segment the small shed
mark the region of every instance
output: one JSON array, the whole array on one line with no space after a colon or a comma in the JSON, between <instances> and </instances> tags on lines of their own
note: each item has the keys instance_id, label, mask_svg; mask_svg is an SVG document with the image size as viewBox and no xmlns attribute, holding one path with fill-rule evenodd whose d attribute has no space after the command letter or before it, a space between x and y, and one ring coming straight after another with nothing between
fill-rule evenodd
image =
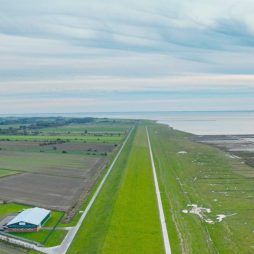
<instances>
[{"instance_id":1,"label":"small shed","mask_svg":"<svg viewBox=\"0 0 254 254\"><path fill-rule=\"evenodd\" d=\"M25 209L10 221L7 223L6 228L5 226L7 232L23 232L38 231L43 225L50 217L51 212L48 210L41 208L36 207L34 208Z\"/></svg>"}]
</instances>

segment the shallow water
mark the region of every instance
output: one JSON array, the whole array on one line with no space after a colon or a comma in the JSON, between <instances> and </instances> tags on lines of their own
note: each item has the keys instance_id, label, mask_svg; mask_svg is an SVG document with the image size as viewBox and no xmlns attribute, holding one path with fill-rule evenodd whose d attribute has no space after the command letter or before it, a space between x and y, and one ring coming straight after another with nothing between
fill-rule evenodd
<instances>
[{"instance_id":1,"label":"shallow water","mask_svg":"<svg viewBox=\"0 0 254 254\"><path fill-rule=\"evenodd\" d=\"M99 116L121 118L146 119L157 120L158 122L167 124L173 128L192 133L200 135L216 135L231 134L235 135L240 134L254 134L254 111L247 111L235 112L231 111L229 112L215 111L213 112L152 112L120 113L95 113Z\"/></svg>"},{"instance_id":2,"label":"shallow water","mask_svg":"<svg viewBox=\"0 0 254 254\"><path fill-rule=\"evenodd\" d=\"M42 114L30 115L33 116L55 116L84 117L90 116L91 117L101 117L131 119L144 119L157 120L158 122L167 124L176 129L200 135L216 135L231 134L235 135L240 134L254 134L254 111L222 111L196 112L191 111L187 112L120 112L122 113L117 112L103 113L105 112L87 113L80 113L58 114Z\"/></svg>"}]
</instances>

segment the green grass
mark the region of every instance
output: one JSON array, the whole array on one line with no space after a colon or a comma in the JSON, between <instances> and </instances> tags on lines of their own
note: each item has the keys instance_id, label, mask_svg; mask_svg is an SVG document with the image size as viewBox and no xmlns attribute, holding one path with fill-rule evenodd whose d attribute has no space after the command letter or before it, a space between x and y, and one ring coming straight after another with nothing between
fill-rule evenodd
<instances>
[{"instance_id":1,"label":"green grass","mask_svg":"<svg viewBox=\"0 0 254 254\"><path fill-rule=\"evenodd\" d=\"M30 208L32 206L21 205L23 204L10 203L6 203L8 204L0 204L0 218L3 218L10 214L15 213L21 212L24 209ZM46 240L50 232L50 230L42 230L38 232L34 232L10 233L13 235L42 243ZM52 234L48 239L48 241L44 244L47 246L53 246L55 243L58 244L61 242L66 233L64 230L57 230L52 233ZM56 226L58 222L59 222L63 215L63 212L53 211L52 210L51 215L51 216L48 221L44 224L44 227L52 227Z\"/></svg>"},{"instance_id":2,"label":"green grass","mask_svg":"<svg viewBox=\"0 0 254 254\"><path fill-rule=\"evenodd\" d=\"M18 172L11 170L4 169L0 169L0 177L3 177L15 174L19 173Z\"/></svg>"},{"instance_id":3,"label":"green grass","mask_svg":"<svg viewBox=\"0 0 254 254\"><path fill-rule=\"evenodd\" d=\"M46 133L52 132L63 133L69 132L76 133L83 133L85 130L92 133L96 132L97 133L113 133L111 134L118 133L122 133L128 130L133 124L133 122L129 123L105 123L95 122L97 123L89 124L72 124L55 128L46 128L39 130Z\"/></svg>"},{"instance_id":4,"label":"green grass","mask_svg":"<svg viewBox=\"0 0 254 254\"><path fill-rule=\"evenodd\" d=\"M9 203L5 204L0 204L0 218L4 218L5 217L9 214L13 213L17 213L23 210L23 209L30 208L30 206L20 204L12 203Z\"/></svg>"},{"instance_id":5,"label":"green grass","mask_svg":"<svg viewBox=\"0 0 254 254\"><path fill-rule=\"evenodd\" d=\"M173 253L233 253L244 254L253 252L253 233L254 191L253 184L254 170L248 166L244 165L238 160L229 158L224 152L210 146L196 143L190 140L191 135L173 130L164 125L154 124L149 126L149 131L155 159L166 219ZM216 223L214 224L209 224L202 220L197 215L191 214L185 214L181 211L187 208L187 204L196 204L211 209L211 213L206 215ZM216 219L216 215L221 214L235 214L234 216L228 217L219 223ZM186 151L188 154L178 154L179 151Z\"/></svg>"},{"instance_id":6,"label":"green grass","mask_svg":"<svg viewBox=\"0 0 254 254\"><path fill-rule=\"evenodd\" d=\"M144 127L139 127L134 138L134 132L124 149L91 210L81 227L68 252L69 254L87 253L163 253L163 246L155 193L147 141Z\"/></svg>"},{"instance_id":7,"label":"green grass","mask_svg":"<svg viewBox=\"0 0 254 254\"><path fill-rule=\"evenodd\" d=\"M63 230L54 230L51 234L47 241L45 242L50 232L50 230L45 230L41 229L40 231L36 232L22 232L10 233L13 235L17 237L18 237L33 241L43 244L44 244L45 247L51 247L59 245L63 240L66 235L67 231Z\"/></svg>"},{"instance_id":8,"label":"green grass","mask_svg":"<svg viewBox=\"0 0 254 254\"><path fill-rule=\"evenodd\" d=\"M46 246L52 246L60 244L66 234L66 231L62 230L42 229L40 231L36 232L19 232L11 233L12 235L30 240L38 242L45 245ZM51 211L51 215L50 217L43 226L44 227L55 227L59 222L63 215L63 212L53 211Z\"/></svg>"},{"instance_id":9,"label":"green grass","mask_svg":"<svg viewBox=\"0 0 254 254\"><path fill-rule=\"evenodd\" d=\"M71 134L73 135L0 135L0 140L7 140L26 141L46 141L44 140L50 141L57 140L57 139L73 141L82 141L103 143L112 143L117 142L122 140L123 136L124 135L106 136L86 135L75 135Z\"/></svg>"}]
</instances>

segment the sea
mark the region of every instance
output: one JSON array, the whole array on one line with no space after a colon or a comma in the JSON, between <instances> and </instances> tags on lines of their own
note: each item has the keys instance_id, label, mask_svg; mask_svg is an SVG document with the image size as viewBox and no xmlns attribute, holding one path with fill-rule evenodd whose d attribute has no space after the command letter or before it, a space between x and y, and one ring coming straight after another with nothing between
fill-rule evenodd
<instances>
[{"instance_id":1,"label":"sea","mask_svg":"<svg viewBox=\"0 0 254 254\"><path fill-rule=\"evenodd\" d=\"M175 112L171 111L164 111L162 112L97 112L65 113L36 114L26 114L25 116L54 116L77 117L88 117L109 118L132 119L145 119L154 120L160 123L166 124L176 129L195 134L200 135L245 135L249 134L254 135L254 111L179 111ZM11 115L14 116L23 116L25 115Z\"/></svg>"}]
</instances>

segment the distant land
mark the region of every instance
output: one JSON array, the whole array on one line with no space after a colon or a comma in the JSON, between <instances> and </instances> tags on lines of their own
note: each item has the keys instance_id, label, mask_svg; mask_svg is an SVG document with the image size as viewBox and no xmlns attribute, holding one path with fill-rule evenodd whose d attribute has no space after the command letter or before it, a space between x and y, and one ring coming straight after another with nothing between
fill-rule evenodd
<instances>
[{"instance_id":1,"label":"distant land","mask_svg":"<svg viewBox=\"0 0 254 254\"><path fill-rule=\"evenodd\" d=\"M142 112L85 112L63 113L49 113L27 114L2 114L1 117L47 117L53 116L78 117L89 117L125 119L145 119L154 120L168 125L176 129L199 135L231 135L254 134L253 126L254 122L254 110L247 110L245 111L164 111Z\"/></svg>"}]
</instances>

